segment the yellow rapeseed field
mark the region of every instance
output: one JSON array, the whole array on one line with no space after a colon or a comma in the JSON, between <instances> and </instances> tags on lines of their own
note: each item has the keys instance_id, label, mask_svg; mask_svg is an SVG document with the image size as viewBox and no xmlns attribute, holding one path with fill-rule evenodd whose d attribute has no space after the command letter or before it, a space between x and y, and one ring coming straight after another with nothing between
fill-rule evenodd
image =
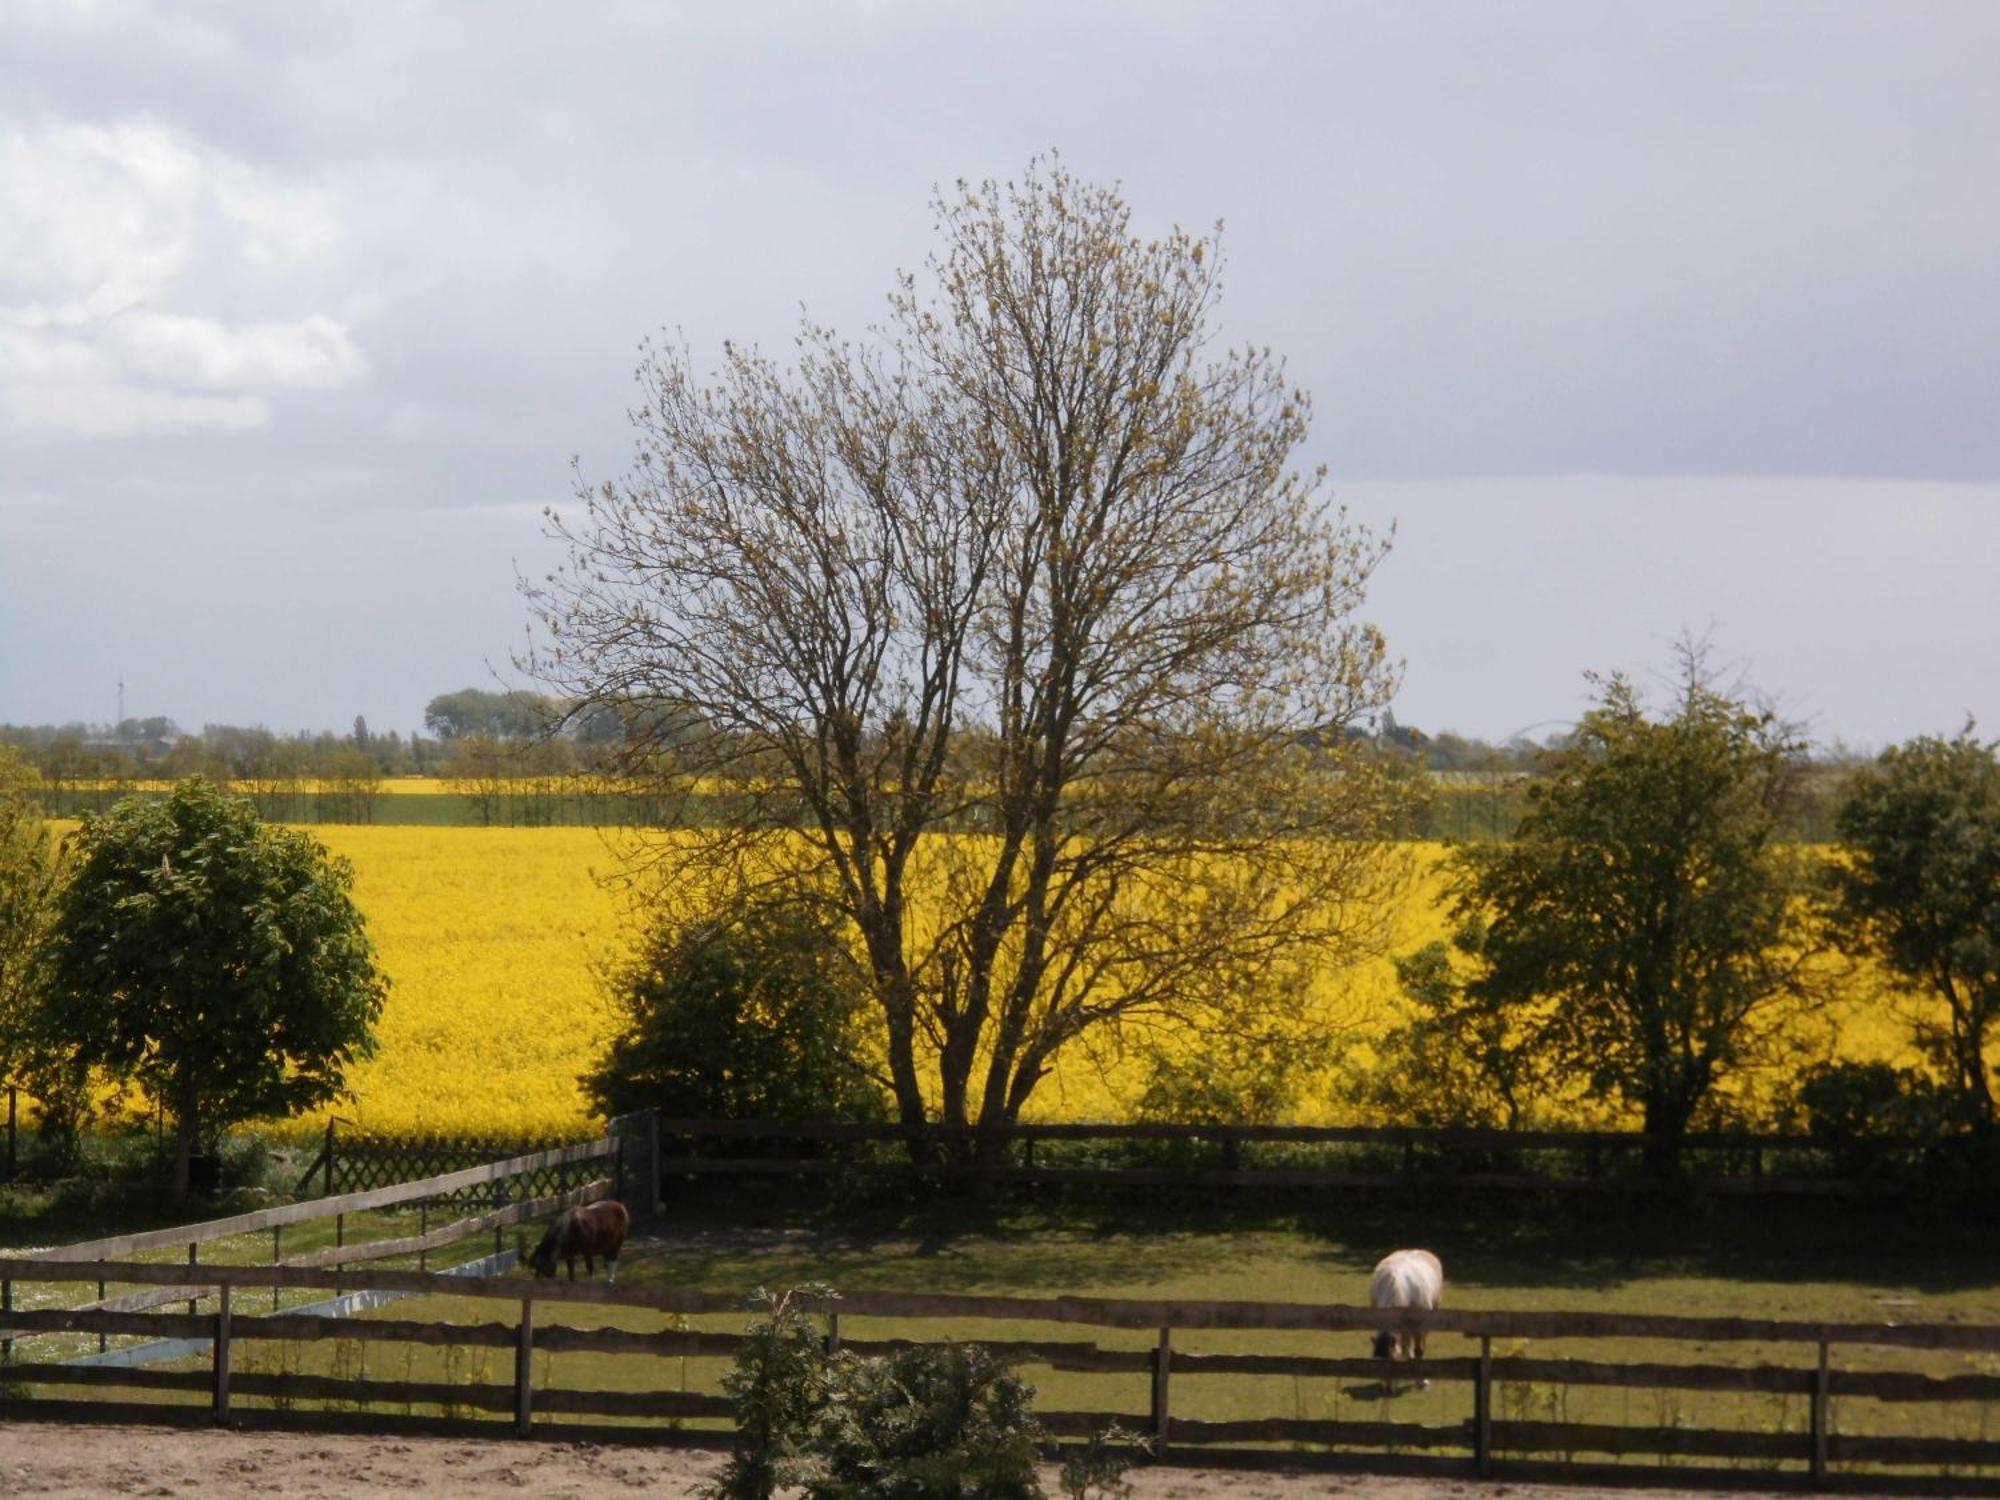
<instances>
[{"instance_id":1,"label":"yellow rapeseed field","mask_svg":"<svg viewBox=\"0 0 2000 1500\"><path fill-rule=\"evenodd\" d=\"M576 1077L594 1058L612 1030L595 967L617 951L623 927L617 900L592 877L611 862L598 831L585 828L526 829L323 826L311 830L327 847L351 860L357 873L355 895L393 989L379 1027L380 1051L350 1074L356 1098L332 1111L367 1129L402 1132L500 1132L512 1136L576 1133L590 1117Z\"/></svg>"},{"instance_id":2,"label":"yellow rapeseed field","mask_svg":"<svg viewBox=\"0 0 2000 1500\"><path fill-rule=\"evenodd\" d=\"M629 928L618 899L593 877L616 863L598 831L584 828L360 827L320 826L311 831L357 868L356 896L394 988L380 1027L381 1052L352 1073L357 1098L333 1111L371 1130L557 1135L584 1130L591 1120L576 1077L593 1061L615 1025L598 978L603 963L621 951ZM1361 1046L1401 1012L1392 964L1383 956L1328 977L1318 998L1323 1024L1341 1027ZM1038 1090L1030 1111L1039 1118L1082 1120L1117 1118L1139 1079L1099 1073L1079 1059L1066 1064ZM1863 995L1812 1026L1811 1052L1837 1045L1845 1056L1896 1057L1904 1051L1897 1026ZM1397 912L1391 951L1407 952L1446 931L1438 903L1440 846L1419 850L1419 876ZM1321 1123L1342 1118L1336 1102L1323 1093L1302 1102L1301 1119Z\"/></svg>"}]
</instances>

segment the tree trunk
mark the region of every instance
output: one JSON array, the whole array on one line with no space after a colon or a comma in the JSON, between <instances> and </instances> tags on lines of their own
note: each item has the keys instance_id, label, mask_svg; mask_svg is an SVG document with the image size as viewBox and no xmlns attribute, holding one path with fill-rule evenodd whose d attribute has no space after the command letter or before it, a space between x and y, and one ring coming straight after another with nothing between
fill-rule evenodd
<instances>
[{"instance_id":1,"label":"tree trunk","mask_svg":"<svg viewBox=\"0 0 2000 1500\"><path fill-rule=\"evenodd\" d=\"M176 1117L176 1144L173 1186L173 1195L176 1202L185 1202L189 1195L191 1161L198 1144L198 1091L192 1068L184 1072L178 1083Z\"/></svg>"},{"instance_id":2,"label":"tree trunk","mask_svg":"<svg viewBox=\"0 0 2000 1500\"><path fill-rule=\"evenodd\" d=\"M1646 1099L1643 1128L1647 1137L1642 1156L1643 1170L1649 1178L1673 1178L1679 1175L1681 1143L1693 1108L1692 1102L1669 1096L1657 1096Z\"/></svg>"}]
</instances>

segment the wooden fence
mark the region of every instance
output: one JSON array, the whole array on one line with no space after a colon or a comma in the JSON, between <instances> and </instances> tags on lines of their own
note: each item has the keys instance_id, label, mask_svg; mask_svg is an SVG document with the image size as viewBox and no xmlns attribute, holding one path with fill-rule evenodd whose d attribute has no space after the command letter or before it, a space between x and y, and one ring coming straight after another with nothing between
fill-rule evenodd
<instances>
[{"instance_id":1,"label":"wooden fence","mask_svg":"<svg viewBox=\"0 0 2000 1500\"><path fill-rule=\"evenodd\" d=\"M39 1253L33 1263L108 1266L135 1254L186 1247L186 1267L152 1265L144 1278L94 1273L81 1279L97 1281L97 1301L67 1311L131 1317L166 1304L187 1300L191 1315L218 1268L200 1267L199 1248L217 1241L267 1232L271 1235L271 1269L334 1267L406 1255L425 1255L490 1229L498 1251L503 1228L611 1193L615 1177L605 1174L557 1193L514 1198L496 1209L430 1226L429 1206L466 1190L534 1180L537 1174L574 1164L614 1163L618 1141L607 1138L534 1152L415 1181L273 1207L207 1221L80 1242ZM345 1218L351 1213L414 1204L419 1210L418 1234L354 1244L345 1242ZM13 1311L20 1259L0 1256L0 1361L10 1359L15 1334L33 1326ZM285 1228L329 1219L335 1223L335 1244L289 1257L282 1252ZM156 1284L164 1268L174 1283L160 1290L106 1297L108 1284L129 1280ZM100 1335L130 1331L105 1324Z\"/></svg>"},{"instance_id":2,"label":"wooden fence","mask_svg":"<svg viewBox=\"0 0 2000 1500\"><path fill-rule=\"evenodd\" d=\"M329 1118L320 1149L299 1177L296 1190L303 1192L317 1182L321 1194L351 1193L451 1174L466 1168L524 1155L522 1142L467 1135L388 1135L340 1128L347 1122ZM549 1196L581 1185L595 1158L555 1157L549 1164L515 1173L514 1180L483 1179L445 1194L458 1207L504 1202L497 1194ZM540 1141L528 1146L528 1154L556 1149L562 1142ZM619 1134L619 1123L614 1121L613 1135Z\"/></svg>"},{"instance_id":3,"label":"wooden fence","mask_svg":"<svg viewBox=\"0 0 2000 1500\"><path fill-rule=\"evenodd\" d=\"M930 1125L922 1137L947 1167L992 1183L1226 1187L1435 1187L1513 1191L1643 1195L1695 1191L1725 1196L1862 1197L1905 1193L1926 1181L1949 1181L1955 1193L1974 1193L1992 1174L1974 1171L1979 1142L1877 1138L1834 1140L1804 1135L1707 1133L1673 1139L1680 1169L1668 1176L1645 1170L1648 1149L1669 1144L1668 1138L1621 1131L1521 1131L1463 1128L1078 1123L1018 1124L994 1130ZM724 1121L662 1117L655 1122L664 1179L911 1173L907 1133L895 1123Z\"/></svg>"},{"instance_id":4,"label":"wooden fence","mask_svg":"<svg viewBox=\"0 0 2000 1500\"><path fill-rule=\"evenodd\" d=\"M988 1351L1015 1363L1143 1381L1146 1406L1041 1412L1040 1421L1056 1438L1085 1438L1115 1422L1150 1436L1158 1460L1208 1466L1324 1468L1469 1477L2000 1495L2000 1440L1840 1432L1835 1411L1841 1401L1990 1403L2000 1399L2000 1375L1836 1368L1831 1354L1853 1348L2000 1354L2000 1325L1859 1324L1557 1312L1383 1310L1306 1304L1002 1297L864 1292L827 1304L829 1342L859 1354L909 1347L909 1339L854 1337L863 1321L950 1322L958 1338L968 1320L1145 1332L1151 1347L1110 1347L1092 1338L981 1338ZM10 1419L195 1421L285 1427L534 1434L712 1445L726 1440L729 1404L712 1391L580 1388L536 1382L535 1351L720 1360L741 1347L740 1335L686 1328L684 1316L742 1312L739 1297L702 1291L292 1266L205 1266L200 1277L218 1296L214 1314L141 1313L101 1307L14 1312L16 1333L91 1332L202 1339L208 1346L207 1369L137 1370L56 1362L16 1363L0 1374L0 1415ZM1444 1423L1313 1419L1284 1413L1220 1421L1175 1414L1192 1383L1257 1376L1382 1379L1379 1360L1296 1353L1195 1352L1193 1335L1228 1329L1290 1336L1416 1327L1473 1340L1477 1353L1424 1360L1423 1374L1464 1389L1463 1419ZM1495 1393L1512 1381L1672 1391L1768 1392L1799 1397L1803 1420L1785 1431L1509 1419L1495 1410ZM311 1373L237 1372L236 1349L247 1341L330 1339L512 1351L510 1382L393 1381ZM513 1316L480 1324L244 1312L242 1292L270 1286L474 1297L507 1305ZM1495 1348L1496 1341L1610 1338L1754 1346L1758 1355L1789 1346L1815 1356L1795 1363L1630 1362L1532 1357ZM188 1272L175 1266L38 1257L8 1263L11 1276L52 1282L96 1279L180 1287ZM680 1328L577 1327L554 1318L586 1307L682 1315ZM48 1397L49 1389L125 1390L195 1399L193 1404ZM418 1405L501 1414L506 1423L410 1415ZM337 1403L350 1411L303 1410L307 1402Z\"/></svg>"}]
</instances>

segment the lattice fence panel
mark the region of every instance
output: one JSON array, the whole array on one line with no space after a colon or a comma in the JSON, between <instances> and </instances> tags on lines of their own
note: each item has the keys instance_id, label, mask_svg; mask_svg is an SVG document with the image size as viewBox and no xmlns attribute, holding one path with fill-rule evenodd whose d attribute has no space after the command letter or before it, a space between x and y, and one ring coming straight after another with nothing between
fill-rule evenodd
<instances>
[{"instance_id":1,"label":"lattice fence panel","mask_svg":"<svg viewBox=\"0 0 2000 1500\"><path fill-rule=\"evenodd\" d=\"M564 1140L503 1140L477 1137L352 1135L339 1137L334 1151L334 1192L361 1191L421 1179L572 1143ZM471 1209L494 1207L506 1202L551 1195L583 1185L605 1175L610 1164L602 1159L553 1165L528 1172L499 1183L486 1183L442 1195L433 1202Z\"/></svg>"}]
</instances>

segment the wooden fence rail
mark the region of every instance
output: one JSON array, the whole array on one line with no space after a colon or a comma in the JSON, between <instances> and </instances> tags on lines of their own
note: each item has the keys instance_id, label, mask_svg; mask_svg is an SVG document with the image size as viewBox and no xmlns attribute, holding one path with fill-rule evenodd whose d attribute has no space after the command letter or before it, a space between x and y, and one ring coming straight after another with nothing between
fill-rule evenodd
<instances>
[{"instance_id":1,"label":"wooden fence rail","mask_svg":"<svg viewBox=\"0 0 2000 1500\"><path fill-rule=\"evenodd\" d=\"M348 1246L344 1234L346 1214L429 1201L472 1187L536 1180L550 1169L604 1161L619 1165L622 1150L614 1137L549 1148L428 1178L157 1230L113 1236L41 1251L38 1263L110 1264L118 1257L186 1246L186 1267L199 1266L199 1246L268 1230L274 1268L338 1265L408 1254L420 1256L490 1228L498 1251L501 1228L576 1204L592 1201L613 1191L613 1178L602 1176L562 1192L523 1198L482 1214L463 1217L433 1229L425 1218L417 1235ZM133 1313L185 1299L191 1314L205 1287L221 1285L203 1268L199 1278L183 1267L151 1267L172 1272L172 1281L157 1291L106 1296L108 1283L122 1278L91 1274L82 1278L98 1282L98 1298L85 1307L111 1313ZM14 1312L15 1257L0 1256L0 1364L11 1360L15 1332L28 1326ZM331 1218L335 1222L336 1245L285 1258L281 1242L284 1228ZM158 1277L140 1277L140 1283L157 1282ZM98 1329L102 1337L119 1329Z\"/></svg>"},{"instance_id":2,"label":"wooden fence rail","mask_svg":"<svg viewBox=\"0 0 2000 1500\"><path fill-rule=\"evenodd\" d=\"M1828 1350L1845 1346L2000 1353L2000 1325L1843 1323L1602 1313L1387 1309L1295 1303L857 1292L827 1305L830 1339L860 1355L911 1347L917 1340L853 1338L856 1318L1062 1324L1153 1333L1153 1347L1108 1347L1075 1338L981 1340L1000 1359L1147 1380L1147 1410L1069 1410L1041 1414L1052 1435L1085 1437L1114 1421L1153 1435L1160 1458L1208 1464L1356 1467L1501 1477L1530 1474L1729 1483L2000 1494L2000 1440L1833 1432L1834 1399L1985 1402L2000 1399L2000 1375L1830 1369ZM537 1387L535 1351L658 1357L728 1358L743 1345L739 1334L686 1328L591 1328L547 1321L535 1309L600 1307L687 1314L741 1313L740 1297L693 1289L534 1282L515 1276L451 1277L375 1268L209 1265L198 1274L219 1296L215 1314L137 1313L100 1306L14 1312L15 1335L73 1331L205 1339L211 1346L209 1371L126 1370L37 1361L7 1368L0 1415L109 1418L132 1414L126 1404L20 1398L28 1386L205 1394L213 1421L242 1418L234 1398L437 1407L511 1415L514 1431L533 1432L550 1417L709 1424L709 1442L725 1436L728 1404L709 1392ZM1277 1415L1218 1421L1173 1414L1184 1381L1251 1376L1382 1377L1379 1360L1298 1354L1200 1353L1175 1346L1181 1330L1320 1332L1385 1328L1464 1334L1478 1342L1477 1355L1424 1360L1428 1379L1470 1388L1465 1419L1440 1424ZM1495 1413L1495 1388L1525 1382L1769 1393L1803 1399L1805 1426L1779 1432L1522 1418ZM235 1372L230 1349L247 1341L326 1339L513 1350L512 1382L397 1381L302 1373ZM465 1324L297 1313L245 1316L239 1292L272 1286L425 1293L508 1303L512 1318ZM1495 1339L1614 1339L1802 1346L1817 1352L1817 1364L1635 1363L1494 1353ZM11 1276L37 1281L184 1286L184 1266L38 1257L8 1263ZM1579 1454L1617 1460L1724 1460L1754 1469L1581 1464ZM629 1440L663 1435L655 1428L605 1428Z\"/></svg>"}]
</instances>

